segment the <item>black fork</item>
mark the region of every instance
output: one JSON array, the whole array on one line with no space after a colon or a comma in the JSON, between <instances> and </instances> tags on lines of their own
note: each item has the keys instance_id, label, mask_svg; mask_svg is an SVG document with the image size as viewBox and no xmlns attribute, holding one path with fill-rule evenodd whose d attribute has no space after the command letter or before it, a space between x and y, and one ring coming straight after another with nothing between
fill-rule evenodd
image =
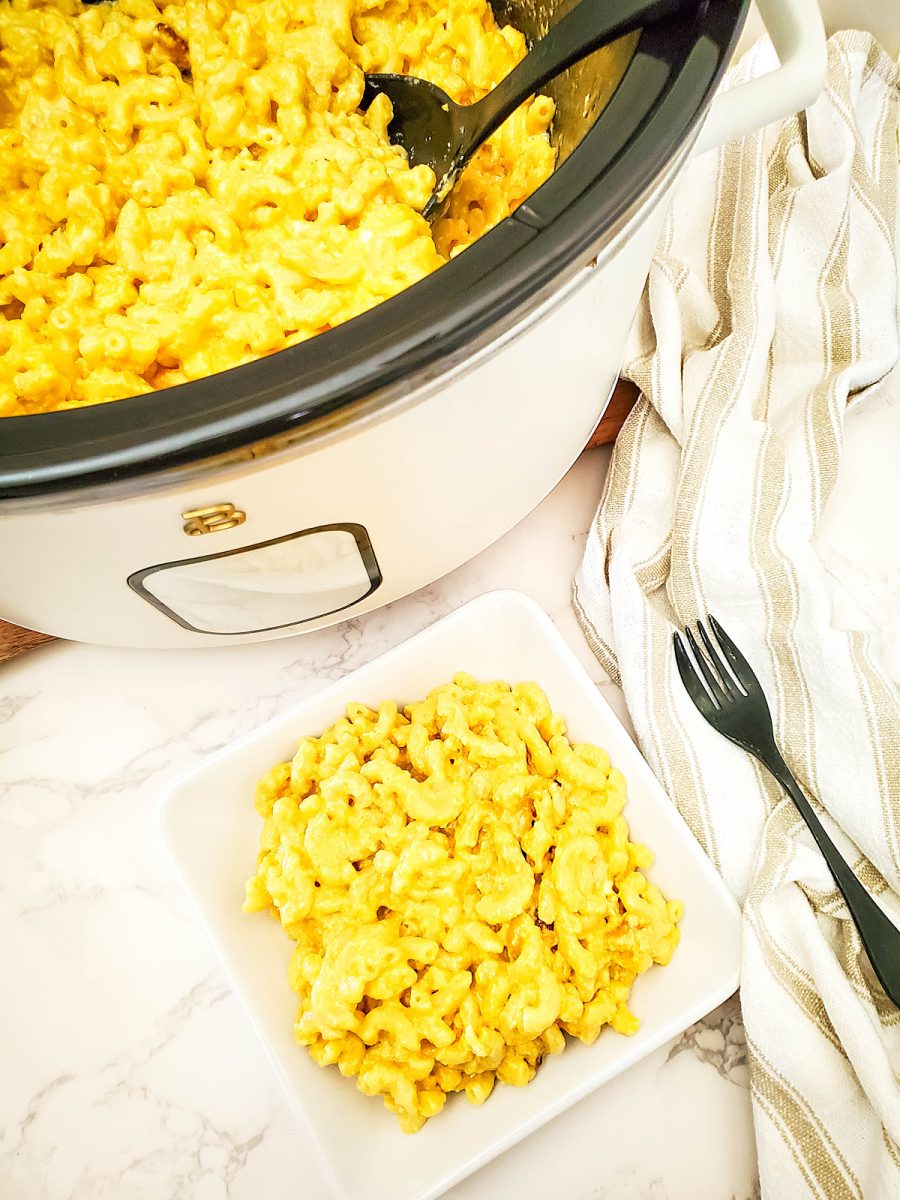
<instances>
[{"instance_id":1,"label":"black fork","mask_svg":"<svg viewBox=\"0 0 900 1200\"><path fill-rule=\"evenodd\" d=\"M852 916L875 973L893 1004L900 1005L900 931L863 887L826 832L812 806L794 778L776 746L770 710L759 681L737 646L712 616L708 617L711 634L701 621L696 624L702 648L689 627L684 632L693 654L693 662L678 631L674 635L674 649L679 675L693 703L704 718L718 732L756 757L785 789L801 813L825 859Z\"/></svg>"}]
</instances>

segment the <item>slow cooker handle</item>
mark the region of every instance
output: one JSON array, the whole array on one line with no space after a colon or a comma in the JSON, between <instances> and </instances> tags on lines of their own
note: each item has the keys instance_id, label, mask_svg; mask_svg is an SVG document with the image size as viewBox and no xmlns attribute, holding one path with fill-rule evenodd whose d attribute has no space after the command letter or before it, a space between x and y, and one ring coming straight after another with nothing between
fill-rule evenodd
<instances>
[{"instance_id":1,"label":"slow cooker handle","mask_svg":"<svg viewBox=\"0 0 900 1200\"><path fill-rule=\"evenodd\" d=\"M824 83L827 57L825 33L818 0L756 0L758 10L781 63L776 70L717 95L695 145L694 153L699 154L795 113L811 104L820 93Z\"/></svg>"}]
</instances>

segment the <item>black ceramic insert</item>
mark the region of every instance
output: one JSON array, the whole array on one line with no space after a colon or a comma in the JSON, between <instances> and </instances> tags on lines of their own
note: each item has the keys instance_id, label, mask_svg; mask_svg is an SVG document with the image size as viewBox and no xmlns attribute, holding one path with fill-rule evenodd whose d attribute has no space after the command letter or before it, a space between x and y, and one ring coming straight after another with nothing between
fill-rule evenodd
<instances>
[{"instance_id":1,"label":"black ceramic insert","mask_svg":"<svg viewBox=\"0 0 900 1200\"><path fill-rule=\"evenodd\" d=\"M130 477L139 491L138 477L245 448L323 420L352 422L355 405L404 381L436 376L470 346L506 324L603 244L604 235L641 199L697 129L735 46L749 0L717 0L643 31L614 96L573 148L568 146L554 175L513 215L436 273L352 321L302 344L211 377L147 395L62 413L0 419L0 499L68 492ZM584 73L589 59L553 85L562 130L576 125L584 104ZM517 20L515 0L507 0L504 14L528 31L525 10ZM567 3L535 5L534 0L520 0L529 10L565 11Z\"/></svg>"}]
</instances>

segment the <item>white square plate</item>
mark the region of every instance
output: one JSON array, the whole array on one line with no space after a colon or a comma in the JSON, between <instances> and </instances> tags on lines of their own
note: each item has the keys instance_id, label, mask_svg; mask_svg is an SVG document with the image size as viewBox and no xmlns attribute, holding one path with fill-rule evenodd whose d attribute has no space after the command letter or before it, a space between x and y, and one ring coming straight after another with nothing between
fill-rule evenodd
<instances>
[{"instance_id":1,"label":"white square plate","mask_svg":"<svg viewBox=\"0 0 900 1200\"><path fill-rule=\"evenodd\" d=\"M738 985L741 931L737 905L610 707L545 613L531 599L514 592L496 592L481 597L216 754L169 786L160 805L161 832L179 873L286 1090L293 1109L314 1134L339 1193L355 1200L425 1200L435 1197L523 1137L678 1034L730 995ZM630 1004L642 1026L631 1039L606 1029L592 1047L571 1039L564 1053L546 1060L532 1083L521 1089L499 1084L483 1107L473 1107L458 1095L415 1136L404 1135L378 1098L366 1097L334 1068L320 1069L291 1035L297 1002L286 977L291 945L278 924L262 915L242 915L243 884L254 868L261 822L251 803L255 781L277 762L291 757L300 736L316 734L341 715L350 700L375 706L387 697L403 703L423 696L462 669L481 679L534 680L544 688L554 709L566 718L572 738L604 746L627 779L629 796L625 812L634 839L647 843L657 855L649 874L668 896L685 899L681 944L668 968L654 967L635 982Z\"/></svg>"}]
</instances>

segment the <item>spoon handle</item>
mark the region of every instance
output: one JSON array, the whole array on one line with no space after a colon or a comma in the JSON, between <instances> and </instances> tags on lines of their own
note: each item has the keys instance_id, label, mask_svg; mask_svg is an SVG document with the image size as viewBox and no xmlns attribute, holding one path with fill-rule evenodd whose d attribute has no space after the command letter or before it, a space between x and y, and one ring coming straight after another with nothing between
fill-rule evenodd
<instances>
[{"instance_id":1,"label":"spoon handle","mask_svg":"<svg viewBox=\"0 0 900 1200\"><path fill-rule=\"evenodd\" d=\"M686 0L580 0L541 40L534 44L526 56L490 93L470 108L479 139L487 137L529 97L567 68L593 51L638 28L676 13L684 6Z\"/></svg>"}]
</instances>

